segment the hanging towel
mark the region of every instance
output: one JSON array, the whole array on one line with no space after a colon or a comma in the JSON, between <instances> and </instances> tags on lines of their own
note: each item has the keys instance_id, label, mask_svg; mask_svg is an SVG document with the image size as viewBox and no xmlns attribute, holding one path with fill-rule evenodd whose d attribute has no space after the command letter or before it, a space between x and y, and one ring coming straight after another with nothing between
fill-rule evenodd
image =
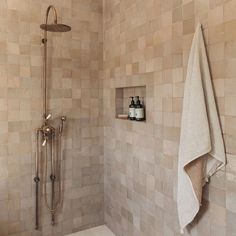
<instances>
[{"instance_id":1,"label":"hanging towel","mask_svg":"<svg viewBox=\"0 0 236 236\"><path fill-rule=\"evenodd\" d=\"M178 184L177 201L179 220L182 234L184 228L190 223L191 223L198 212L201 204L202 192L202 188L208 180L208 178L212 175L219 169L224 166L226 162L224 144L218 115L212 86L211 79L203 36L200 23L197 27L193 40L189 58L184 93L182 120L179 151L178 170Z\"/></svg>"}]
</instances>

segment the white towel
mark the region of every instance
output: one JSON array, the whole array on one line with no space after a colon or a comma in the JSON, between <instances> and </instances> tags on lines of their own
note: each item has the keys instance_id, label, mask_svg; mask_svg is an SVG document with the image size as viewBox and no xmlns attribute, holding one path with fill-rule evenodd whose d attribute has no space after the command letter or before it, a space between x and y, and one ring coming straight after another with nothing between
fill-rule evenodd
<instances>
[{"instance_id":1,"label":"white towel","mask_svg":"<svg viewBox=\"0 0 236 236\"><path fill-rule=\"evenodd\" d=\"M205 184L210 176L214 174L218 169L225 165L226 162L224 144L213 91L204 41L200 23L197 27L193 40L188 63L184 94L182 120L179 152L178 175L178 186L177 201L179 220L182 234L184 228L190 223L191 223L198 212L201 204L202 192L202 188Z\"/></svg>"}]
</instances>

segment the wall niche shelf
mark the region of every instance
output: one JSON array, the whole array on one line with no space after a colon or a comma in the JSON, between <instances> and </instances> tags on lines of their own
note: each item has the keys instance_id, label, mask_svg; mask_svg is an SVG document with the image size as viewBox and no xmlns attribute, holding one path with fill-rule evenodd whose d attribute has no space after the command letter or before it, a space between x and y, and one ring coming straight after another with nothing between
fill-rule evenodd
<instances>
[{"instance_id":1,"label":"wall niche shelf","mask_svg":"<svg viewBox=\"0 0 236 236\"><path fill-rule=\"evenodd\" d=\"M131 97L139 96L140 98L141 103L144 104L144 112L146 109L146 87L145 85L143 86L124 87L115 88L115 105L116 119L126 120L130 120L127 118L128 119L123 118L119 118L118 115L123 114L127 114L128 116L129 107L131 100L130 96ZM146 120L146 113L145 115L145 119L142 121L130 121L133 122L145 122Z\"/></svg>"}]
</instances>

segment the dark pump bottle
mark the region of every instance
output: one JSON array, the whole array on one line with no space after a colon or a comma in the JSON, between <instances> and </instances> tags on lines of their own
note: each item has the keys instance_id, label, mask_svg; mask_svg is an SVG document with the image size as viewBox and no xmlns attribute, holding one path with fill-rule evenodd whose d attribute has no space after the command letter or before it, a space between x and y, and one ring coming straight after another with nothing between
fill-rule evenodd
<instances>
[{"instance_id":1,"label":"dark pump bottle","mask_svg":"<svg viewBox=\"0 0 236 236\"><path fill-rule=\"evenodd\" d=\"M135 98L133 97L129 97L131 98L131 102L129 106L129 119L131 120L135 120L135 103L133 99Z\"/></svg>"},{"instance_id":2,"label":"dark pump bottle","mask_svg":"<svg viewBox=\"0 0 236 236\"><path fill-rule=\"evenodd\" d=\"M144 119L144 108L139 99L139 96L136 96L135 112L135 119L138 121L143 121Z\"/></svg>"}]
</instances>

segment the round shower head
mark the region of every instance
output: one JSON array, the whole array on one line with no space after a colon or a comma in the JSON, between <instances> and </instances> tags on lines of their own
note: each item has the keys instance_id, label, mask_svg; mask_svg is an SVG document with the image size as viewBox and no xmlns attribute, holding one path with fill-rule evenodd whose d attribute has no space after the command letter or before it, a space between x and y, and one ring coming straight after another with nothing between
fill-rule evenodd
<instances>
[{"instance_id":1,"label":"round shower head","mask_svg":"<svg viewBox=\"0 0 236 236\"><path fill-rule=\"evenodd\" d=\"M71 31L71 27L67 25L61 24L42 24L41 23L40 28L46 31L53 32L66 32Z\"/></svg>"}]
</instances>

